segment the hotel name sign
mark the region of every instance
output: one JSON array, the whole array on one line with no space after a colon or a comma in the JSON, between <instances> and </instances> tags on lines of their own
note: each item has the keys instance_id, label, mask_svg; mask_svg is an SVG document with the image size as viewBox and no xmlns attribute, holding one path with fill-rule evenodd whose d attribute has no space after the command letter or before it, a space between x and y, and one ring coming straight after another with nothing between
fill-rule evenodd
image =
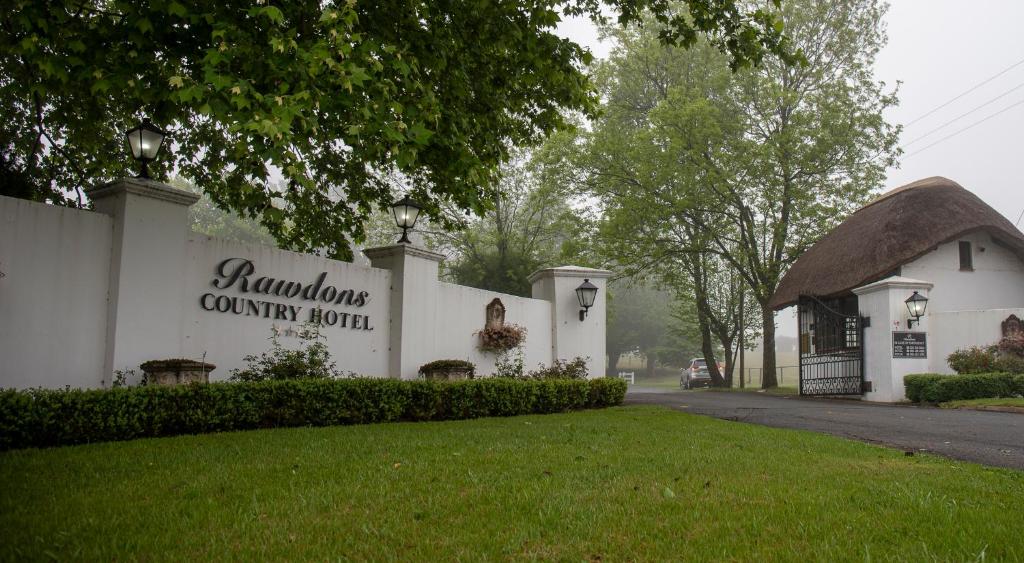
<instances>
[{"instance_id":1,"label":"hotel name sign","mask_svg":"<svg viewBox=\"0 0 1024 563\"><path fill-rule=\"evenodd\" d=\"M216 265L211 283L213 288L223 291L234 289L244 295L238 296L212 292L203 293L199 300L200 307L206 311L250 317L256 317L288 322L314 323L323 326L355 330L374 331L370 315L335 309L364 307L370 299L369 292L346 288L340 288L326 284L327 272L322 272L312 281L305 283L259 275L253 261L243 258L234 257L225 259Z\"/></svg>"}]
</instances>

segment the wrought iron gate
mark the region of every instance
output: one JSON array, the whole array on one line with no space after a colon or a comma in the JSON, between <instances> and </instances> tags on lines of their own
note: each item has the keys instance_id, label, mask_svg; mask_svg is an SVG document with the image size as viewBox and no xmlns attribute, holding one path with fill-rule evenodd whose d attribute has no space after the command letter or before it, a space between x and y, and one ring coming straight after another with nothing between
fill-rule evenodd
<instances>
[{"instance_id":1,"label":"wrought iron gate","mask_svg":"<svg viewBox=\"0 0 1024 563\"><path fill-rule=\"evenodd\" d=\"M861 395L864 387L863 342L863 319L857 311L857 300L855 296L825 302L812 296L801 296L798 301L800 394L821 396L838 395Z\"/></svg>"}]
</instances>

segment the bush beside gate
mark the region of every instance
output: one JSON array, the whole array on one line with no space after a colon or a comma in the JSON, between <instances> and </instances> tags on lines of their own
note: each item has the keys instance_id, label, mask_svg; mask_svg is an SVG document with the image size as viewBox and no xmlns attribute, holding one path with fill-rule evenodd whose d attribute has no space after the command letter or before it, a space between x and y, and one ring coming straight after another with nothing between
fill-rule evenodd
<instances>
[{"instance_id":1,"label":"bush beside gate","mask_svg":"<svg viewBox=\"0 0 1024 563\"><path fill-rule=\"evenodd\" d=\"M914 402L942 403L947 401L991 398L1024 397L1024 375L1004 373L988 373L984 374L954 375L922 374L909 375L904 378L907 399Z\"/></svg>"}]
</instances>

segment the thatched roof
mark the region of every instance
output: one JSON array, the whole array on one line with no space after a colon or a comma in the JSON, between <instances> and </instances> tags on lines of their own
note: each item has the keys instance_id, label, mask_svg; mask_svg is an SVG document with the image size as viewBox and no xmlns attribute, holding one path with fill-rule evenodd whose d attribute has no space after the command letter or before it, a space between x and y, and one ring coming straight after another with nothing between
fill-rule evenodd
<instances>
[{"instance_id":1,"label":"thatched roof","mask_svg":"<svg viewBox=\"0 0 1024 563\"><path fill-rule=\"evenodd\" d=\"M889 191L858 210L804 253L793 265L783 278L770 303L771 308L779 309L795 304L801 294L829 297L847 294L853 289L884 277L903 265L934 249L939 245L976 231L986 231L997 244L1002 244L1013 251L1024 260L1024 236L1011 222L972 193L951 180L941 177L931 177Z\"/></svg>"}]
</instances>

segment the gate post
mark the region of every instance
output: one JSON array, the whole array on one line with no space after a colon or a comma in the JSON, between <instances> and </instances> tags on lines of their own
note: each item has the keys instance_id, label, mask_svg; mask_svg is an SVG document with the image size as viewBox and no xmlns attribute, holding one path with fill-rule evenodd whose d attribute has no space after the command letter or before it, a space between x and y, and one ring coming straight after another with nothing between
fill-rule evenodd
<instances>
[{"instance_id":1,"label":"gate post","mask_svg":"<svg viewBox=\"0 0 1024 563\"><path fill-rule=\"evenodd\" d=\"M905 325L909 314L905 301L915 290L926 296L934 284L930 282L896 276L884 279L852 290L858 297L858 305L862 316L870 319L870 326L864 328L863 361L864 378L871 390L864 394L865 400L883 402L895 402L905 400L904 376L914 373L928 372L927 352L923 357L893 357L893 332L909 332L923 335L927 339L928 325L927 314L920 319L920 323L911 330Z\"/></svg>"},{"instance_id":2,"label":"gate post","mask_svg":"<svg viewBox=\"0 0 1024 563\"><path fill-rule=\"evenodd\" d=\"M605 376L606 356L606 343L605 339L607 302L607 280L613 273L609 271L571 266L565 266L536 271L528 278L532 285L532 298L551 301L552 360L570 360L576 357L588 358L588 371L590 379ZM579 317L581 308L575 290L586 278L598 287L597 299L584 320Z\"/></svg>"},{"instance_id":3,"label":"gate post","mask_svg":"<svg viewBox=\"0 0 1024 563\"><path fill-rule=\"evenodd\" d=\"M433 359L437 335L430 327L437 313L438 270L444 255L408 244L397 244L384 247L366 249L362 252L370 259L372 267L390 270L392 274L390 299L389 376L398 379L416 379L419 365Z\"/></svg>"},{"instance_id":4,"label":"gate post","mask_svg":"<svg viewBox=\"0 0 1024 563\"><path fill-rule=\"evenodd\" d=\"M186 249L189 230L188 208L201 197L156 181L143 178L127 178L85 189L97 212L113 217L113 231L109 286L106 347L103 378L109 382L115 370L136 370L142 362L153 359L178 357L182 355L182 339L180 331L185 287L181 282L181 271L186 263Z\"/></svg>"}]
</instances>

